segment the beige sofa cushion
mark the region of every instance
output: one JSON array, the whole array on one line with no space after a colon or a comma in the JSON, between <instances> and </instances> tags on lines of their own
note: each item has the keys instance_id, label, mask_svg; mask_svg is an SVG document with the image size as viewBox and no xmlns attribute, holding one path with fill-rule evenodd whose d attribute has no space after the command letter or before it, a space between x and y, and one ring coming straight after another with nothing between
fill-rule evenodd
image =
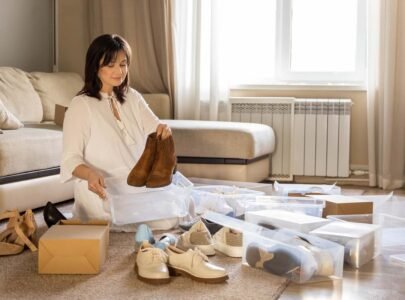
<instances>
[{"instance_id":1,"label":"beige sofa cushion","mask_svg":"<svg viewBox=\"0 0 405 300\"><path fill-rule=\"evenodd\" d=\"M5 106L0 97L0 130L3 129L16 129L20 128L24 126Z\"/></svg>"},{"instance_id":2,"label":"beige sofa cushion","mask_svg":"<svg viewBox=\"0 0 405 300\"><path fill-rule=\"evenodd\" d=\"M55 104L59 104L67 107L72 99L80 90L83 86L84 83L79 74L67 72L49 73L39 72L33 72L28 75L36 91L40 96L43 108L43 121L49 121L54 120L55 110Z\"/></svg>"},{"instance_id":3,"label":"beige sofa cushion","mask_svg":"<svg viewBox=\"0 0 405 300\"><path fill-rule=\"evenodd\" d=\"M160 93L156 94L142 94L145 100L148 104L151 109L156 115L158 118L163 119L171 119L171 112L170 108L171 106L170 102L170 98L168 94L164 94Z\"/></svg>"},{"instance_id":4,"label":"beige sofa cushion","mask_svg":"<svg viewBox=\"0 0 405 300\"><path fill-rule=\"evenodd\" d=\"M182 120L163 120L172 130L176 148L176 155L180 157L219 158L252 159L273 153L275 141L274 132L270 126L261 124L232 122L208 121Z\"/></svg>"},{"instance_id":5,"label":"beige sofa cushion","mask_svg":"<svg viewBox=\"0 0 405 300\"><path fill-rule=\"evenodd\" d=\"M62 152L62 132L59 126L52 124L26 124L25 127L18 130L10 130L4 131L0 136L0 176L9 175L29 171L45 169L59 166Z\"/></svg>"},{"instance_id":6,"label":"beige sofa cushion","mask_svg":"<svg viewBox=\"0 0 405 300\"><path fill-rule=\"evenodd\" d=\"M43 111L40 98L39 98L25 72L16 68L6 67L0 67L0 96L4 104L10 112L16 116L21 122L35 122L33 123L41 122L43 115Z\"/></svg>"}]
</instances>

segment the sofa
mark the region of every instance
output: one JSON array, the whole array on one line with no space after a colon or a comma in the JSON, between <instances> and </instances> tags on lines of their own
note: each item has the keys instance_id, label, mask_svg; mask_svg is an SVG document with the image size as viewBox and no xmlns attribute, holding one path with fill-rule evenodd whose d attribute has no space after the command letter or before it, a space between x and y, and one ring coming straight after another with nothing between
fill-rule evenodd
<instances>
[{"instance_id":1,"label":"sofa","mask_svg":"<svg viewBox=\"0 0 405 300\"><path fill-rule=\"evenodd\" d=\"M45 205L47 201L58 202L73 199L73 182L59 183L59 166L62 150L62 127L59 125L64 116L55 115L56 107L68 107L71 99L83 85L83 80L78 74L61 72L55 73L34 72L28 73L16 68L0 67L0 151L0 211L17 208L21 211L30 208L36 208ZM167 94L145 94L144 97L153 111L172 128L178 162L178 170L188 177L200 177L227 180L250 181L260 181L268 177L270 170L270 154L274 151L275 143L274 131L268 126L259 124L201 121L170 120L170 102Z\"/></svg>"}]
</instances>

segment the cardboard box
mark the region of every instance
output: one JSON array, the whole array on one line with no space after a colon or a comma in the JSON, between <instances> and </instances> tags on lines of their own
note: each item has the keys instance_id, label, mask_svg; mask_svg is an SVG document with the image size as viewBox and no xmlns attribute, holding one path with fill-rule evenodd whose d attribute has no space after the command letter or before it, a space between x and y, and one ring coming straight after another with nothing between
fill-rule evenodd
<instances>
[{"instance_id":1,"label":"cardboard box","mask_svg":"<svg viewBox=\"0 0 405 300\"><path fill-rule=\"evenodd\" d=\"M106 259L109 242L109 224L105 221L95 221L87 223L81 223L76 220L65 220L59 224L51 227L39 240L38 269L39 274L94 274L98 273Z\"/></svg>"},{"instance_id":2,"label":"cardboard box","mask_svg":"<svg viewBox=\"0 0 405 300\"><path fill-rule=\"evenodd\" d=\"M55 124L59 125L59 126L63 127L63 123L66 111L68 108L68 107L57 104L55 106L55 115L54 120Z\"/></svg>"},{"instance_id":3,"label":"cardboard box","mask_svg":"<svg viewBox=\"0 0 405 300\"><path fill-rule=\"evenodd\" d=\"M355 197L339 195L314 195L310 196L316 199L320 199L325 201L325 206L323 210L323 217L330 215L341 215L364 214L373 214L373 202L369 200L363 199L356 199Z\"/></svg>"}]
</instances>

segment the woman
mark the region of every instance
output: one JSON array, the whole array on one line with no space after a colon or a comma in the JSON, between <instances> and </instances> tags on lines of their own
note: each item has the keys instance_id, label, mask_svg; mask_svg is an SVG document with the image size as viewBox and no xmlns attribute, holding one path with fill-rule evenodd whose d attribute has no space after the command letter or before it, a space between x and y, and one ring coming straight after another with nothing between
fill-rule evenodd
<instances>
[{"instance_id":1,"label":"woman","mask_svg":"<svg viewBox=\"0 0 405 300\"><path fill-rule=\"evenodd\" d=\"M109 208L106 199L105 177L115 176L126 177L140 157L144 149L146 140L149 134L156 132L157 137L164 140L171 136L171 129L166 125L161 123L148 106L140 94L129 86L128 68L131 58L131 50L129 45L121 36L106 34L98 37L92 42L87 51L85 69L85 82L84 86L77 96L73 98L65 117L63 133L63 155L61 165L61 177L63 182L76 178L74 191L75 201L73 209L73 216L82 219L94 218L110 220Z\"/></svg>"}]
</instances>

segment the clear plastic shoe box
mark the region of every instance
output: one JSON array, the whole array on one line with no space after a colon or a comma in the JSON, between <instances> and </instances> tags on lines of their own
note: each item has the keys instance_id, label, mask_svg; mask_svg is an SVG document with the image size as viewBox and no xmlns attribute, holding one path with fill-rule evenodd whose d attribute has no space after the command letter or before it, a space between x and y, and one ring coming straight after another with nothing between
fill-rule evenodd
<instances>
[{"instance_id":1,"label":"clear plastic shoe box","mask_svg":"<svg viewBox=\"0 0 405 300\"><path fill-rule=\"evenodd\" d=\"M335 185L336 184L331 185L319 184L320 185L312 184L282 184L275 181L273 186L275 195L286 196L294 194L295 195L301 195L303 196L307 194L318 194L337 195L341 194L341 188Z\"/></svg>"},{"instance_id":2,"label":"clear plastic shoe box","mask_svg":"<svg viewBox=\"0 0 405 300\"><path fill-rule=\"evenodd\" d=\"M383 256L391 262L398 263L405 265L405 218L404 218L382 213L377 215L376 221L381 227L381 236L380 251Z\"/></svg>"},{"instance_id":3,"label":"clear plastic shoe box","mask_svg":"<svg viewBox=\"0 0 405 300\"><path fill-rule=\"evenodd\" d=\"M301 232L307 233L330 222L330 220L326 219L289 211L276 209L270 209L272 210L250 211L245 212L245 219L246 221L266 227L271 227L276 229L280 228L284 228Z\"/></svg>"},{"instance_id":4,"label":"clear plastic shoe box","mask_svg":"<svg viewBox=\"0 0 405 300\"><path fill-rule=\"evenodd\" d=\"M254 201L245 201L239 205L243 206L245 211L254 211L272 209L277 209L304 214L317 217L322 217L322 214L325 203L321 200L309 198L297 197L271 196L257 196Z\"/></svg>"},{"instance_id":5,"label":"clear plastic shoe box","mask_svg":"<svg viewBox=\"0 0 405 300\"><path fill-rule=\"evenodd\" d=\"M379 248L380 242L380 226L374 224L370 224L341 221L335 221L316 229L309 233L340 244L345 247L345 254L344 259L346 263L353 267L358 268L370 261L379 254L380 250Z\"/></svg>"},{"instance_id":6,"label":"clear plastic shoe box","mask_svg":"<svg viewBox=\"0 0 405 300\"><path fill-rule=\"evenodd\" d=\"M257 196L265 194L261 191L257 191L245 188L241 188L236 186L222 185L207 185L205 186L197 186L192 188L192 197L196 207L196 213L201 214L208 210L209 210L225 214L232 213L237 216L244 213L243 204L255 200Z\"/></svg>"},{"instance_id":7,"label":"clear plastic shoe box","mask_svg":"<svg viewBox=\"0 0 405 300\"><path fill-rule=\"evenodd\" d=\"M179 217L184 217L188 215L189 211L189 205L191 190L193 184L178 171L174 176L171 184L165 187L159 188L134 187L128 185L125 178L106 178L105 182L107 187L106 190L107 198L110 205L112 220L115 225L122 225Z\"/></svg>"},{"instance_id":8,"label":"clear plastic shoe box","mask_svg":"<svg viewBox=\"0 0 405 300\"><path fill-rule=\"evenodd\" d=\"M378 237L376 240L376 248L378 252L390 261L400 263L405 265L405 243L405 218L394 216L389 214L380 213L376 214L343 215L334 215L328 216L328 219L335 221L361 223L378 225L380 227Z\"/></svg>"},{"instance_id":9,"label":"clear plastic shoe box","mask_svg":"<svg viewBox=\"0 0 405 300\"><path fill-rule=\"evenodd\" d=\"M243 232L243 250L242 263L250 267L256 268L275 275L287 278L297 283L315 282L342 278L343 270L344 247L338 244L321 238L286 229L270 230L262 227L255 224L246 222L220 214L211 212L206 212L203 217L211 221L230 228Z\"/></svg>"}]
</instances>

